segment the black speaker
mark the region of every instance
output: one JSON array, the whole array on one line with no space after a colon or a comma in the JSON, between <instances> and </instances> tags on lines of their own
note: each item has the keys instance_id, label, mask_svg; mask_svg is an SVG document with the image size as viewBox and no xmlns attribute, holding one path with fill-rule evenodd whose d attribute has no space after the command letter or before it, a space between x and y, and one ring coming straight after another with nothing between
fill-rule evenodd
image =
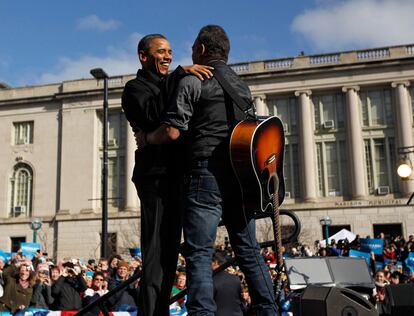
<instances>
[{"instance_id":1,"label":"black speaker","mask_svg":"<svg viewBox=\"0 0 414 316\"><path fill-rule=\"evenodd\" d=\"M301 316L379 316L378 312L372 304L365 298L355 291L346 288L332 287L308 286L304 291L301 298L300 303Z\"/></svg>"},{"instance_id":2,"label":"black speaker","mask_svg":"<svg viewBox=\"0 0 414 316\"><path fill-rule=\"evenodd\" d=\"M384 311L391 316L410 316L414 315L414 284L400 284L396 285L387 285L385 291Z\"/></svg>"}]
</instances>

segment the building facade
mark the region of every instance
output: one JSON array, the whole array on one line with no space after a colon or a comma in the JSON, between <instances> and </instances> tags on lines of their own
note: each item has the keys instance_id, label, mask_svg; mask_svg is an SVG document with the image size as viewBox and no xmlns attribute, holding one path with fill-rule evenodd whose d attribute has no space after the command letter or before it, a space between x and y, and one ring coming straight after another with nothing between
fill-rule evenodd
<instances>
[{"instance_id":1,"label":"building facade","mask_svg":"<svg viewBox=\"0 0 414 316\"><path fill-rule=\"evenodd\" d=\"M287 58L236 64L231 66L250 85L258 115L278 115L283 120L286 139L284 172L286 187L285 203L281 206L295 211L302 223L301 241L309 244L324 237L320 219L328 215L333 221L328 230L332 233L342 228L347 228L357 234L374 236L380 232L407 236L414 233L414 209L406 203L414 188L414 181L399 179L396 170L402 148L408 148L403 155L412 160L414 88L410 83L414 80L414 44L392 47ZM6 251L15 250L20 241L32 241L34 237L30 225L32 218L40 218L43 224L36 236L46 251L58 258L69 256L89 258L99 257L100 243L101 208L102 114L103 83L94 79L86 79L39 86L12 88L3 85L0 91L0 143L2 147L0 158L0 248ZM119 76L109 80L109 165L109 236L113 251L124 252L127 248L139 246L139 203L134 186L130 180L134 163L134 138L121 110L120 99L124 84L134 76Z\"/></svg>"}]
</instances>

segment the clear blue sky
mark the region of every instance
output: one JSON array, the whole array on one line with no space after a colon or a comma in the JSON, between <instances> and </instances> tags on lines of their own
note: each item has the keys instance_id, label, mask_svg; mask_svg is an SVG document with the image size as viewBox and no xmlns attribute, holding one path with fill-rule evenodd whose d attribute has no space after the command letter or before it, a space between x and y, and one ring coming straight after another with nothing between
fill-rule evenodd
<instances>
[{"instance_id":1,"label":"clear blue sky","mask_svg":"<svg viewBox=\"0 0 414 316\"><path fill-rule=\"evenodd\" d=\"M310 54L414 43L414 0L271 0L259 1L237 0L184 0L168 1L110 0L30 1L18 0L14 1L2 1L0 9L0 80L14 86L41 84L90 77L89 69L102 66L110 75L133 74L139 66L136 56L136 43L144 35L150 33L163 33L170 39L174 53L175 65L191 63L191 45L201 26L208 24L220 24L228 32L232 46L230 62L238 62L294 56L301 51Z\"/></svg>"}]
</instances>

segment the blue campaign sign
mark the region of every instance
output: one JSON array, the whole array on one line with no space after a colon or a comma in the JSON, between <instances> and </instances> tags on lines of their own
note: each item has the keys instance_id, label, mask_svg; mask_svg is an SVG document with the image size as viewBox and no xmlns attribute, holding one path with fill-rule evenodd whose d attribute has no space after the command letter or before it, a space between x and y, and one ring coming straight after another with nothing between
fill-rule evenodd
<instances>
[{"instance_id":1,"label":"blue campaign sign","mask_svg":"<svg viewBox=\"0 0 414 316\"><path fill-rule=\"evenodd\" d=\"M173 316L184 316L188 315L188 313L185 307L180 308L178 307L179 308L171 306L170 307L170 315Z\"/></svg>"},{"instance_id":2,"label":"blue campaign sign","mask_svg":"<svg viewBox=\"0 0 414 316\"><path fill-rule=\"evenodd\" d=\"M31 260L34 256L37 250L40 250L41 246L39 243L21 243L21 249L23 254Z\"/></svg>"},{"instance_id":3,"label":"blue campaign sign","mask_svg":"<svg viewBox=\"0 0 414 316\"><path fill-rule=\"evenodd\" d=\"M133 257L140 257L140 259L142 254L141 252L141 248L130 248L129 251L130 251L130 255Z\"/></svg>"},{"instance_id":4,"label":"blue campaign sign","mask_svg":"<svg viewBox=\"0 0 414 316\"><path fill-rule=\"evenodd\" d=\"M360 239L361 249L363 251L374 252L375 255L381 255L383 252L383 239L373 238L362 238Z\"/></svg>"},{"instance_id":5,"label":"blue campaign sign","mask_svg":"<svg viewBox=\"0 0 414 316\"><path fill-rule=\"evenodd\" d=\"M410 267L414 267L414 252L410 252L408 255L407 259L405 260L405 264Z\"/></svg>"},{"instance_id":6,"label":"blue campaign sign","mask_svg":"<svg viewBox=\"0 0 414 316\"><path fill-rule=\"evenodd\" d=\"M349 252L349 257L364 257L368 264L370 264L370 253L356 250L352 249Z\"/></svg>"},{"instance_id":7,"label":"blue campaign sign","mask_svg":"<svg viewBox=\"0 0 414 316\"><path fill-rule=\"evenodd\" d=\"M382 270L384 267L384 263L379 261L376 261L375 264L378 271Z\"/></svg>"},{"instance_id":8,"label":"blue campaign sign","mask_svg":"<svg viewBox=\"0 0 414 316\"><path fill-rule=\"evenodd\" d=\"M12 253L6 252L4 252L4 251L0 249L0 258L2 258L3 262L6 263L9 261L12 256Z\"/></svg>"}]
</instances>

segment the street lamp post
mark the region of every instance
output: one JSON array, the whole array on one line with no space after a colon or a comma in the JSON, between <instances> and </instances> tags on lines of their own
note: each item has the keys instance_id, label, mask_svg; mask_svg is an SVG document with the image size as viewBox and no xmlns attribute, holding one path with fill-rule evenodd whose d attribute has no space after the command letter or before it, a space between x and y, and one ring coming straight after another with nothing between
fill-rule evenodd
<instances>
[{"instance_id":1,"label":"street lamp post","mask_svg":"<svg viewBox=\"0 0 414 316\"><path fill-rule=\"evenodd\" d=\"M42 220L38 218L33 218L30 224L30 227L33 231L33 243L36 243L37 241L37 232L42 226Z\"/></svg>"},{"instance_id":2,"label":"street lamp post","mask_svg":"<svg viewBox=\"0 0 414 316\"><path fill-rule=\"evenodd\" d=\"M324 227L325 231L325 237L326 243L325 247L327 248L328 247L329 231L328 227L332 224L332 221L329 216L325 216L324 218L320 219L320 224Z\"/></svg>"},{"instance_id":3,"label":"street lamp post","mask_svg":"<svg viewBox=\"0 0 414 316\"><path fill-rule=\"evenodd\" d=\"M108 95L108 76L106 72L101 68L93 68L90 72L93 77L98 80L103 80L104 84L104 90L103 113L103 135L102 139L103 145L102 179L102 191L101 195L102 205L102 221L101 244L101 257L106 258L107 256L108 226L108 162Z\"/></svg>"}]
</instances>

